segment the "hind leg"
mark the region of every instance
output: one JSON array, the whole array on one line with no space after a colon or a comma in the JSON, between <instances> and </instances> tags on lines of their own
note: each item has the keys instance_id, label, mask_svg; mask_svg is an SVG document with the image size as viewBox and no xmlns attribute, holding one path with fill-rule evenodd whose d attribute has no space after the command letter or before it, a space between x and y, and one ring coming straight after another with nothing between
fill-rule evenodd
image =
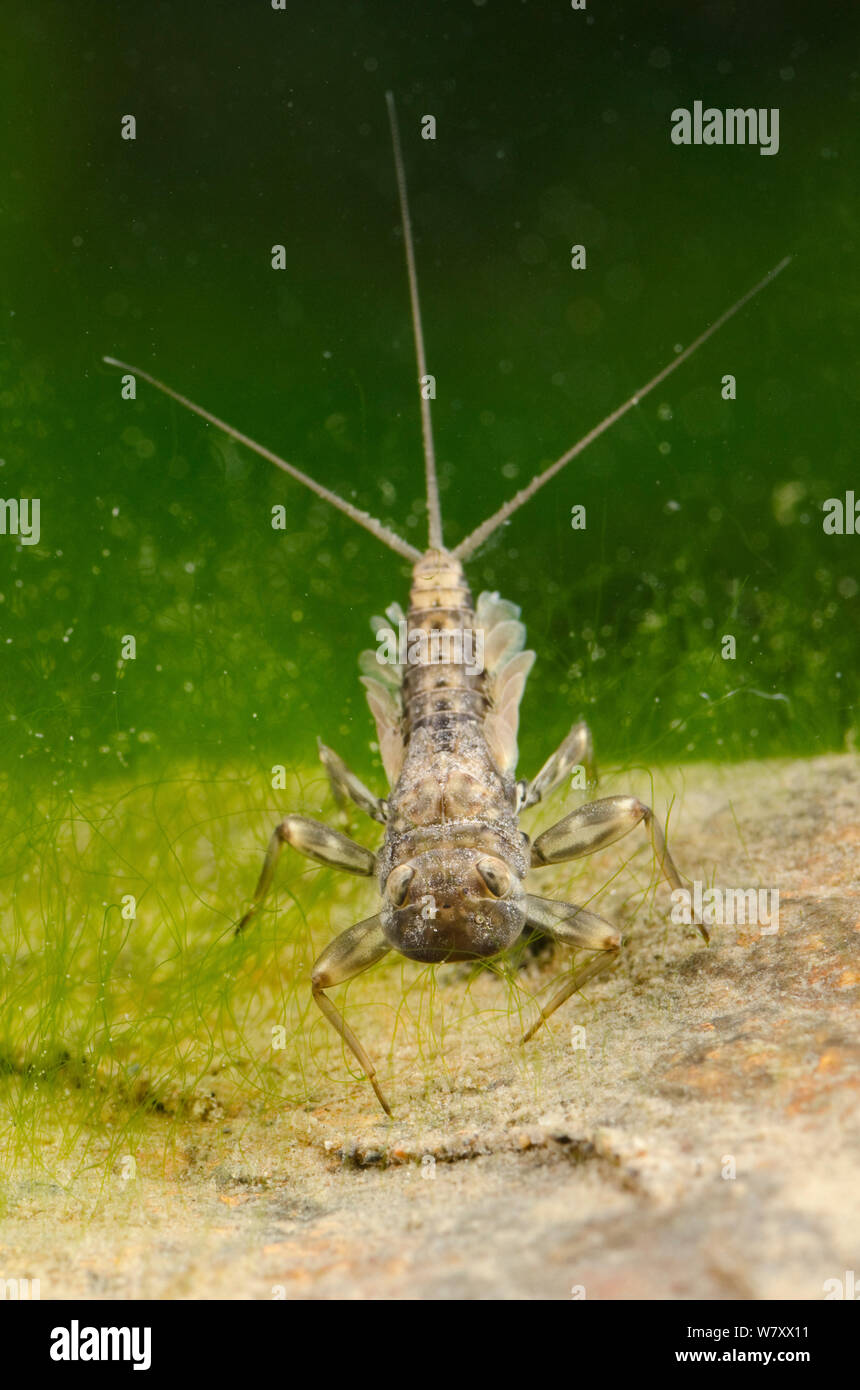
<instances>
[{"instance_id":1,"label":"hind leg","mask_svg":"<svg viewBox=\"0 0 860 1390\"><path fill-rule=\"evenodd\" d=\"M523 810L539 802L553 790L568 774L575 767L580 765L584 767L588 784L597 784L592 735L586 723L580 722L575 725L556 752L550 757L531 782L519 782L520 797L518 810Z\"/></svg>"},{"instance_id":2,"label":"hind leg","mask_svg":"<svg viewBox=\"0 0 860 1390\"><path fill-rule=\"evenodd\" d=\"M328 774L334 795L339 805L343 805L344 799L349 798L369 816L380 823L385 824L387 817L387 804L372 793L351 770L339 755L318 740L319 756Z\"/></svg>"}]
</instances>

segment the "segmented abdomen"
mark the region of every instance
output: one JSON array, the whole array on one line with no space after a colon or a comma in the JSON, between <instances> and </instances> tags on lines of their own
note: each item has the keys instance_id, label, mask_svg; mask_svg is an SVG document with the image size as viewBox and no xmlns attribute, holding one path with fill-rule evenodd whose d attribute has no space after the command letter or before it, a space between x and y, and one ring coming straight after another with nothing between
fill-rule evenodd
<instances>
[{"instance_id":1,"label":"segmented abdomen","mask_svg":"<svg viewBox=\"0 0 860 1390\"><path fill-rule=\"evenodd\" d=\"M434 746L441 751L455 748L462 723L482 722L489 706L484 669L484 634L478 632L472 596L459 561L443 552L429 551L414 567L409 610L407 616L408 650L401 691L403 712L402 733L407 746L418 729L432 729Z\"/></svg>"},{"instance_id":2,"label":"segmented abdomen","mask_svg":"<svg viewBox=\"0 0 860 1390\"><path fill-rule=\"evenodd\" d=\"M518 608L493 594L482 593L475 605L459 561L444 551L428 551L414 566L408 615L394 604L373 624L380 648L362 655L363 678L379 735L380 748L391 785L386 841L379 863L381 881L393 865L419 851L444 843L479 844L520 867L523 840L516 823L516 735L519 701L535 654L523 650L525 635Z\"/></svg>"}]
</instances>

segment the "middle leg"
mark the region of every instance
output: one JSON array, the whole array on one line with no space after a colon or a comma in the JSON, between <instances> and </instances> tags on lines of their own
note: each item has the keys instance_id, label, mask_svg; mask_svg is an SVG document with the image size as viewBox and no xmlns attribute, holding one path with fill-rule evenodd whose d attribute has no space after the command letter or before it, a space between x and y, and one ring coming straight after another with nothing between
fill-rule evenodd
<instances>
[{"instance_id":1,"label":"middle leg","mask_svg":"<svg viewBox=\"0 0 860 1390\"><path fill-rule=\"evenodd\" d=\"M539 867L564 862L590 854L622 837L637 825L644 822L662 873L673 889L683 888L682 881L668 849L662 830L651 809L634 796L617 795L592 802L582 806L539 835L532 845L532 867ZM702 923L696 923L705 941L709 941L708 933Z\"/></svg>"},{"instance_id":2,"label":"middle leg","mask_svg":"<svg viewBox=\"0 0 860 1390\"><path fill-rule=\"evenodd\" d=\"M273 832L250 908L246 912L235 929L236 934L242 931L259 910L270 888L283 845L288 844L303 854L325 865L363 876L371 876L376 870L376 855L337 831L321 823L299 815L288 815Z\"/></svg>"}]
</instances>

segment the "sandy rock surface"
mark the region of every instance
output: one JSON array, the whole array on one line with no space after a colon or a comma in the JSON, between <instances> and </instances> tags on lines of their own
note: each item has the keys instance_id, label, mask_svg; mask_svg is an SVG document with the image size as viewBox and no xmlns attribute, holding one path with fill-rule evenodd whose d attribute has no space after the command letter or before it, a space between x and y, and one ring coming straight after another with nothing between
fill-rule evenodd
<instances>
[{"instance_id":1,"label":"sandy rock surface","mask_svg":"<svg viewBox=\"0 0 860 1390\"><path fill-rule=\"evenodd\" d=\"M68 1188L24 1176L10 1191L0 1230L0 1274L39 1277L42 1297L556 1299L823 1298L823 1284L860 1265L860 764L848 755L728 768L694 767L648 779L628 775L600 791L632 790L664 811L676 794L670 825L672 851L689 876L709 885L780 890L778 931L750 923L714 925L709 949L691 926L672 924L668 889L657 884L648 847L624 841L577 868L576 900L597 892L593 905L630 935L618 967L568 1002L525 1050L516 1045L532 992L549 987L570 959L537 957L517 974L516 1004L507 981L485 971L465 989L462 966L439 970L434 1006L456 1022L449 1034L436 1027L417 1052L365 1032L396 1113L390 1122L378 1111L368 1086L335 1057L319 1103L173 1124L172 1158L149 1165L142 1154L133 1183L99 1173ZM570 870L545 870L535 891L572 898Z\"/></svg>"}]
</instances>

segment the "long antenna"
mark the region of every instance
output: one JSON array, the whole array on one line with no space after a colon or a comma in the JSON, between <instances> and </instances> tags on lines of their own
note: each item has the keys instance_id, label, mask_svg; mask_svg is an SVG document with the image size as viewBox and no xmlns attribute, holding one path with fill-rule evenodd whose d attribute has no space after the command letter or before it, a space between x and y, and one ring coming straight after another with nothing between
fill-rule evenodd
<instances>
[{"instance_id":1,"label":"long antenna","mask_svg":"<svg viewBox=\"0 0 860 1390\"><path fill-rule=\"evenodd\" d=\"M466 559L540 489L568 463L642 400L685 361L747 303L771 282L790 262L792 256L786 256L762 279L728 309L671 362L625 402L617 408L547 468L455 547L452 554L461 560Z\"/></svg>"},{"instance_id":2,"label":"long antenna","mask_svg":"<svg viewBox=\"0 0 860 1390\"><path fill-rule=\"evenodd\" d=\"M272 452L143 370L109 356L104 356L104 362L138 376L177 402L278 467L355 521L395 552L414 562L422 557L422 553L376 519L351 504Z\"/></svg>"},{"instance_id":3,"label":"long antenna","mask_svg":"<svg viewBox=\"0 0 860 1390\"><path fill-rule=\"evenodd\" d=\"M386 94L399 196L402 227L410 292L412 318L419 382L427 376L427 369L411 223L408 202L407 189L394 96L390 90ZM430 402L422 389L420 397L429 525L429 547L443 549L443 538L432 428Z\"/></svg>"}]
</instances>

